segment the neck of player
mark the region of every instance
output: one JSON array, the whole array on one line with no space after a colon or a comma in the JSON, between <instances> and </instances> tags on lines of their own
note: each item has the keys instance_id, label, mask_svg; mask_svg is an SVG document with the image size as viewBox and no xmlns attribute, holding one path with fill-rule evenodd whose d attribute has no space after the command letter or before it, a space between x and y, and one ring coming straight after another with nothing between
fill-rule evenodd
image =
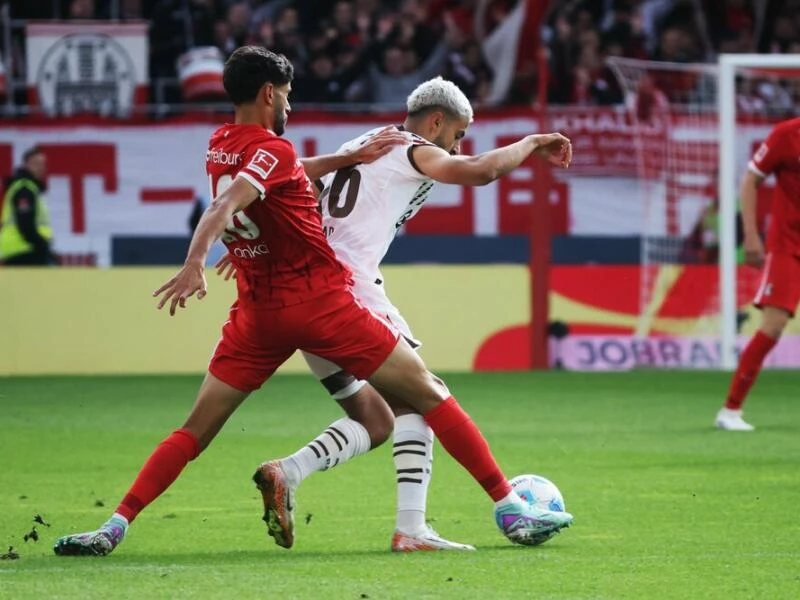
<instances>
[{"instance_id":1,"label":"neck of player","mask_svg":"<svg viewBox=\"0 0 800 600\"><path fill-rule=\"evenodd\" d=\"M430 132L428 131L424 120L407 117L403 123L404 130L426 139L429 139Z\"/></svg>"},{"instance_id":2,"label":"neck of player","mask_svg":"<svg viewBox=\"0 0 800 600\"><path fill-rule=\"evenodd\" d=\"M273 114L271 110L260 107L255 104L243 104L236 107L234 124L251 124L258 125L269 130L273 130Z\"/></svg>"}]
</instances>

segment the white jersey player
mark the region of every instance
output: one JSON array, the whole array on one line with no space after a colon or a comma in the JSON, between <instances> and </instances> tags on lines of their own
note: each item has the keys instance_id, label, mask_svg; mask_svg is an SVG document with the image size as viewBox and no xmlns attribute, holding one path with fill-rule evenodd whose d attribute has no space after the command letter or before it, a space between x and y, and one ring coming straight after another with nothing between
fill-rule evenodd
<instances>
[{"instance_id":1,"label":"white jersey player","mask_svg":"<svg viewBox=\"0 0 800 600\"><path fill-rule=\"evenodd\" d=\"M459 156L460 144L474 116L469 101L454 83L436 77L418 86L407 100L408 117L398 129L405 132L406 140L374 162L342 169L323 178L320 204L326 236L338 258L352 270L354 277L353 293L360 302L394 326L412 346L420 346L407 323L387 297L380 265L398 229L421 209L436 182L465 185L485 185L516 168L533 153L561 167L568 167L572 155L570 140L559 134L531 135L504 147L473 157ZM427 492L431 476L433 435L423 416L384 394L391 411L379 412L374 407L387 405L375 401L378 391L323 358L303 353L311 369L350 417L331 424L322 434L289 457L268 463L279 466L286 486L293 490L310 474L340 464L383 443L393 428L393 454L397 478L397 521L390 548L394 551L441 550L475 550L472 546L445 540L427 525L425 517ZM363 144L382 129L374 129L343 145L340 152ZM347 420L347 444L339 433ZM220 262L220 273L225 267L225 261Z\"/></svg>"},{"instance_id":2,"label":"white jersey player","mask_svg":"<svg viewBox=\"0 0 800 600\"><path fill-rule=\"evenodd\" d=\"M329 174L322 181L324 187L319 200L326 237L340 260L351 268L354 278L354 293L359 300L375 312L386 317L409 340L414 340L408 325L386 296L380 265L400 227L418 212L428 198L435 181L414 167L412 154L416 146L432 144L418 135L404 131L408 143L397 145L376 163L360 165ZM378 127L341 146L339 152L352 151L383 130Z\"/></svg>"}]
</instances>

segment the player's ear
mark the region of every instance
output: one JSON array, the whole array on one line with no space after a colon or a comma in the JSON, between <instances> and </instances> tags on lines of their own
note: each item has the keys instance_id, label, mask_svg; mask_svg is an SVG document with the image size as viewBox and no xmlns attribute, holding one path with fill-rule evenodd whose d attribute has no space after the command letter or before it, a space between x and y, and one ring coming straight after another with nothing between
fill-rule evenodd
<instances>
[{"instance_id":1,"label":"player's ear","mask_svg":"<svg viewBox=\"0 0 800 600\"><path fill-rule=\"evenodd\" d=\"M443 112L438 110L431 113L431 122L437 134L440 132L444 125L445 121L445 116Z\"/></svg>"},{"instance_id":2,"label":"player's ear","mask_svg":"<svg viewBox=\"0 0 800 600\"><path fill-rule=\"evenodd\" d=\"M262 92L265 103L269 106L273 105L274 99L274 83L268 82L263 85Z\"/></svg>"}]
</instances>

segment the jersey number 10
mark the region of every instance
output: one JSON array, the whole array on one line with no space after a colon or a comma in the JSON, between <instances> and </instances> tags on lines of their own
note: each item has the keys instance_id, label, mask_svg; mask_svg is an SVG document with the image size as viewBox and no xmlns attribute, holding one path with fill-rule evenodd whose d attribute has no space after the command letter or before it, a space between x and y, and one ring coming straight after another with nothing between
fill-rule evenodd
<instances>
[{"instance_id":1,"label":"jersey number 10","mask_svg":"<svg viewBox=\"0 0 800 600\"><path fill-rule=\"evenodd\" d=\"M320 210L322 210L323 203L327 202L328 214L334 218L344 218L351 214L355 206L356 201L361 182L361 173L354 167L347 168L338 170L330 186L324 189L320 197ZM341 195L345 184L348 185L343 204L340 205Z\"/></svg>"}]
</instances>

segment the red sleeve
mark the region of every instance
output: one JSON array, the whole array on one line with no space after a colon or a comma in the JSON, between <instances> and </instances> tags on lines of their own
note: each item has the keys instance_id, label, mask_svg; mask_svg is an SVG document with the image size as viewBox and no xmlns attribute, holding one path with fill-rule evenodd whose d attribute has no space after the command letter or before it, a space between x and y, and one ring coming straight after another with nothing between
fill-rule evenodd
<instances>
[{"instance_id":1,"label":"red sleeve","mask_svg":"<svg viewBox=\"0 0 800 600\"><path fill-rule=\"evenodd\" d=\"M285 184L292 178L297 158L295 150L291 142L280 138L273 138L250 146L245 153L244 165L236 176L244 178L258 190L262 199L273 189Z\"/></svg>"},{"instance_id":2,"label":"red sleeve","mask_svg":"<svg viewBox=\"0 0 800 600\"><path fill-rule=\"evenodd\" d=\"M787 149L787 144L785 140L787 129L779 124L772 131L768 137L761 145L754 155L748 166L749 170L762 177L766 177L775 171L783 161L784 155Z\"/></svg>"}]
</instances>

